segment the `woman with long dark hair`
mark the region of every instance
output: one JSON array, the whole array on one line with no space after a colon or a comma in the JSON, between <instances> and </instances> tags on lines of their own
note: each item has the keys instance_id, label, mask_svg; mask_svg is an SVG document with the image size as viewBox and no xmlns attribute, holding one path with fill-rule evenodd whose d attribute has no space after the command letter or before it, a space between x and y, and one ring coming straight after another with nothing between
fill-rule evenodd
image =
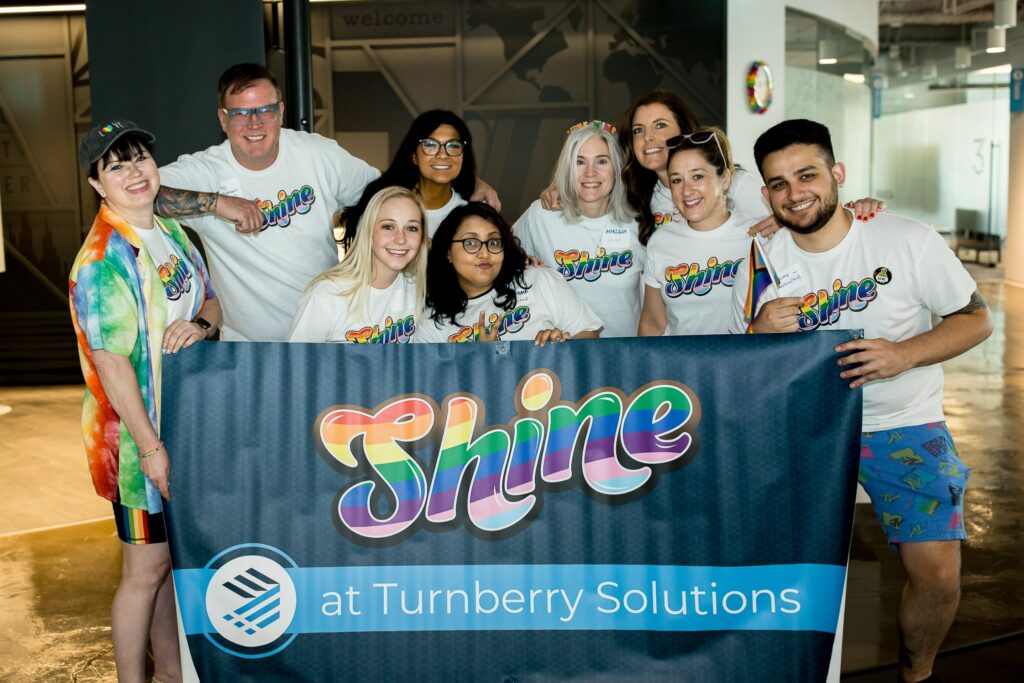
<instances>
[{"instance_id":1,"label":"woman with long dark hair","mask_svg":"<svg viewBox=\"0 0 1024 683\"><path fill-rule=\"evenodd\" d=\"M439 224L452 209L464 204L473 195L476 184L476 163L471 134L465 122L455 112L434 109L423 113L416 117L400 144L390 164L380 177L366 187L359 201L342 212L341 220L345 228L343 242L347 250L354 238L362 215L371 198L384 187L395 186L411 190L418 194L425 208L427 237L432 237Z\"/></svg>"},{"instance_id":2,"label":"woman with long dark hair","mask_svg":"<svg viewBox=\"0 0 1024 683\"><path fill-rule=\"evenodd\" d=\"M531 339L539 345L575 338L598 336L602 323L560 275L544 267L527 267L527 257L504 218L490 206L475 201L453 210L437 229L428 257L426 302L430 319L418 327L414 342L472 342L477 341Z\"/></svg>"}]
</instances>

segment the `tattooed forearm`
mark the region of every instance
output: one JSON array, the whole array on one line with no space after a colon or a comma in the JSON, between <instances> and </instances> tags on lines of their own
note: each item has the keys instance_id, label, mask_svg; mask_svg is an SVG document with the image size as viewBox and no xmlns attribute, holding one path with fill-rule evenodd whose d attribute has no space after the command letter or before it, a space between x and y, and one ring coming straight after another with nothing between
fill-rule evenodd
<instances>
[{"instance_id":1,"label":"tattooed forearm","mask_svg":"<svg viewBox=\"0 0 1024 683\"><path fill-rule=\"evenodd\" d=\"M165 186L161 188L154 203L154 209L156 213L163 216L175 218L214 213L217 205L217 194L177 189Z\"/></svg>"},{"instance_id":2,"label":"tattooed forearm","mask_svg":"<svg viewBox=\"0 0 1024 683\"><path fill-rule=\"evenodd\" d=\"M972 294L970 300L966 306L950 315L965 314L969 314L980 309L987 308L987 305L977 289ZM950 316L942 316L946 318Z\"/></svg>"}]
</instances>

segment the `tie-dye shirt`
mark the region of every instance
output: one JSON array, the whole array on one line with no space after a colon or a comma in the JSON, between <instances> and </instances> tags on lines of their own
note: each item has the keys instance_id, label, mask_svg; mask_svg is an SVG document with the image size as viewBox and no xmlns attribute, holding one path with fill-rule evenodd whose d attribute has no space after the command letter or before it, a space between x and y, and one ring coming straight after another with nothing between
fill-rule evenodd
<instances>
[{"instance_id":1,"label":"tie-dye shirt","mask_svg":"<svg viewBox=\"0 0 1024 683\"><path fill-rule=\"evenodd\" d=\"M86 449L94 485L98 494L109 500L119 499L124 506L157 512L162 509L159 493L140 470L136 443L111 405L97 373L92 353L96 349L128 357L135 373L150 420L158 431L162 339L167 323L166 286L137 233L120 217L103 205L74 263L69 280L71 313L78 342L80 361L86 385L82 421ZM179 225L174 220L158 218L157 225L171 240L179 258L188 260L200 277L195 278L199 290L190 319L195 317L206 299L215 298L204 262Z\"/></svg>"}]
</instances>

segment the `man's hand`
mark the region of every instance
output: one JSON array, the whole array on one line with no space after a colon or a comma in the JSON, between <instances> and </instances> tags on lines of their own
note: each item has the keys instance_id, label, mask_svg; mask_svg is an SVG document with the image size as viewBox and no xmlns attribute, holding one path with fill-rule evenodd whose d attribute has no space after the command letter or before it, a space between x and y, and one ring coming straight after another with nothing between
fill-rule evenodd
<instances>
[{"instance_id":1,"label":"man's hand","mask_svg":"<svg viewBox=\"0 0 1024 683\"><path fill-rule=\"evenodd\" d=\"M877 338L875 339L859 339L844 343L836 347L836 351L840 353L853 352L837 361L840 367L848 368L840 373L841 378L854 380L850 383L850 388L856 388L874 380L893 377L915 366L913 360L900 343Z\"/></svg>"},{"instance_id":2,"label":"man's hand","mask_svg":"<svg viewBox=\"0 0 1024 683\"><path fill-rule=\"evenodd\" d=\"M215 215L234 224L236 231L243 234L257 233L262 229L263 218L258 206L257 200L251 200L225 195L218 195L215 210Z\"/></svg>"},{"instance_id":3,"label":"man's hand","mask_svg":"<svg viewBox=\"0 0 1024 683\"><path fill-rule=\"evenodd\" d=\"M495 190L488 184L481 179L477 177L473 195L468 199L471 201L480 201L489 205L497 211L501 211L501 203Z\"/></svg>"},{"instance_id":4,"label":"man's hand","mask_svg":"<svg viewBox=\"0 0 1024 683\"><path fill-rule=\"evenodd\" d=\"M770 333L793 332L799 331L798 320L802 313L800 307L801 298L797 297L783 297L765 303L755 318L752 326L754 333Z\"/></svg>"},{"instance_id":5,"label":"man's hand","mask_svg":"<svg viewBox=\"0 0 1024 683\"><path fill-rule=\"evenodd\" d=\"M769 239L782 228L773 214L772 214L754 225L748 230L747 235L752 236L759 235L763 238Z\"/></svg>"}]
</instances>

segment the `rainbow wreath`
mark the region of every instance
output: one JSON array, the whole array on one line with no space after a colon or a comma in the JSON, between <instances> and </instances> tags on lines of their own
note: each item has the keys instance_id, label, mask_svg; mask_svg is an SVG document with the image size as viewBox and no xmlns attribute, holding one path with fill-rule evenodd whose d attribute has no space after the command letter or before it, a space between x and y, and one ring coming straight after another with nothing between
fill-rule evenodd
<instances>
[{"instance_id":1,"label":"rainbow wreath","mask_svg":"<svg viewBox=\"0 0 1024 683\"><path fill-rule=\"evenodd\" d=\"M766 112L770 106L772 101L773 84L770 70L765 61L759 60L752 63L747 75L747 86L748 104L751 111L758 114L762 114ZM757 74L763 70L767 81L767 96L763 102L759 101L757 95L756 90Z\"/></svg>"}]
</instances>

